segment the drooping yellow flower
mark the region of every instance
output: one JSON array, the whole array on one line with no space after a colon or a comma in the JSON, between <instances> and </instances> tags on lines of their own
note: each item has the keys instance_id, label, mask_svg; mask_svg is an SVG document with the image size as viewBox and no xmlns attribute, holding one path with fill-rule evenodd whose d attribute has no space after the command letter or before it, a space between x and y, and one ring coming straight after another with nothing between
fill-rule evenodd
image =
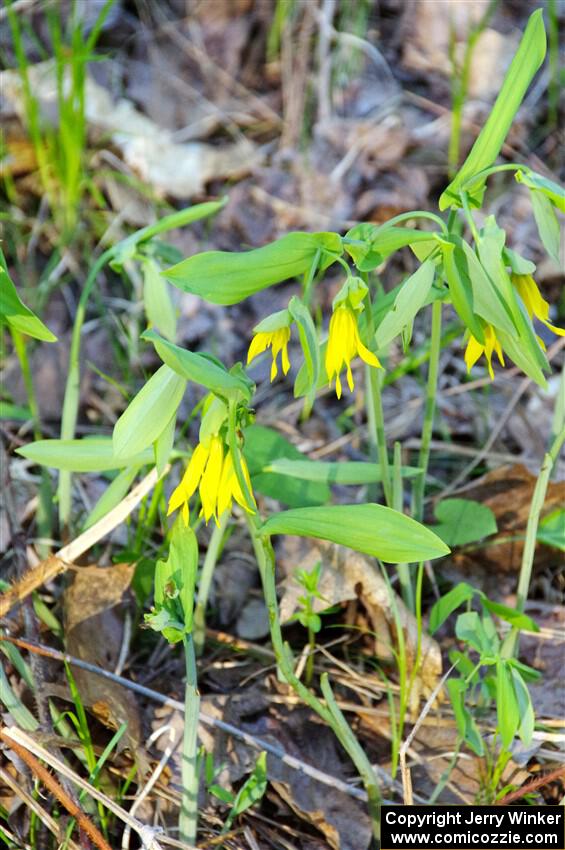
<instances>
[{"instance_id":1,"label":"drooping yellow flower","mask_svg":"<svg viewBox=\"0 0 565 850\"><path fill-rule=\"evenodd\" d=\"M549 321L549 303L543 298L535 281L531 275L521 275L513 274L511 277L513 283L524 304L530 318L536 317L550 330L554 333L561 336L565 336L565 330L553 325Z\"/></svg>"},{"instance_id":2,"label":"drooping yellow flower","mask_svg":"<svg viewBox=\"0 0 565 850\"><path fill-rule=\"evenodd\" d=\"M220 515L227 510L231 510L234 498L247 512L255 512L255 505L250 505L245 498L236 475L232 453L229 449L225 450L223 439L218 435L213 435L207 445L199 443L193 454L182 480L170 497L168 508L168 516L180 507L185 525L189 523L189 501L198 487L202 506L201 514L207 523L212 516L217 523ZM252 493L249 473L244 457L240 455L242 470L249 492Z\"/></svg>"},{"instance_id":3,"label":"drooping yellow flower","mask_svg":"<svg viewBox=\"0 0 565 850\"><path fill-rule=\"evenodd\" d=\"M485 344L481 344L471 333L466 349L464 357L468 373L484 352L487 362L490 378L494 380L494 371L492 365L492 356L495 351L502 366L506 365L505 364L501 346L496 336L496 332L492 325L486 325L484 330Z\"/></svg>"},{"instance_id":4,"label":"drooping yellow flower","mask_svg":"<svg viewBox=\"0 0 565 850\"><path fill-rule=\"evenodd\" d=\"M330 321L329 332L325 361L326 370L330 385L335 375L335 385L337 397L341 399L342 387L340 376L341 369L345 366L347 370L347 380L350 391L354 390L354 383L351 368L351 360L358 354L364 362L377 368L382 368L378 358L361 343L355 310L343 302L334 311Z\"/></svg>"},{"instance_id":5,"label":"drooping yellow flower","mask_svg":"<svg viewBox=\"0 0 565 850\"><path fill-rule=\"evenodd\" d=\"M289 326L285 326L272 331L260 331L256 333L251 342L248 353L247 364L249 365L253 359L270 347L272 355L272 363L270 377L271 383L278 374L277 357L281 352L281 364L284 375L287 374L290 368L290 363L288 355L288 345L291 333Z\"/></svg>"}]
</instances>

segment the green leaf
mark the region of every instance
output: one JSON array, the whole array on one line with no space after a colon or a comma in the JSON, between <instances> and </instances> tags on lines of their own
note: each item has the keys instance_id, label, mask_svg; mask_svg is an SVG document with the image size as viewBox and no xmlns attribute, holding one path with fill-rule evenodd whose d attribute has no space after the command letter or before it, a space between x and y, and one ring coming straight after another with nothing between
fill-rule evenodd
<instances>
[{"instance_id":1,"label":"green leaf","mask_svg":"<svg viewBox=\"0 0 565 850\"><path fill-rule=\"evenodd\" d=\"M518 707L518 713L520 720L518 731L519 737L526 746L531 743L533 735L535 723L535 717L530 695L528 688L520 674L516 669L511 668L511 674Z\"/></svg>"},{"instance_id":2,"label":"green leaf","mask_svg":"<svg viewBox=\"0 0 565 850\"><path fill-rule=\"evenodd\" d=\"M274 430L264 426L252 425L245 429L244 454L252 480L254 490L292 507L299 507L324 504L330 499L330 491L325 483L294 478L266 470L273 462L288 459L292 461L304 461L305 459L301 452L287 440Z\"/></svg>"},{"instance_id":3,"label":"green leaf","mask_svg":"<svg viewBox=\"0 0 565 850\"><path fill-rule=\"evenodd\" d=\"M9 420L26 421L32 418L31 410L27 407L16 405L9 402L3 401L0 400L0 420Z\"/></svg>"},{"instance_id":4,"label":"green leaf","mask_svg":"<svg viewBox=\"0 0 565 850\"><path fill-rule=\"evenodd\" d=\"M187 259L163 272L164 276L178 288L197 295L213 303L227 305L238 303L251 295L277 283L299 276L309 269L317 253L321 249L320 269L326 269L342 252L341 239L338 234L325 232L308 234L309 233L291 233L263 247L240 253L213 251L201 253Z\"/></svg>"},{"instance_id":5,"label":"green leaf","mask_svg":"<svg viewBox=\"0 0 565 850\"><path fill-rule=\"evenodd\" d=\"M552 204L545 194L535 190L530 190L531 202L538 231L542 244L549 255L557 264L561 269L562 263L560 256L561 241L559 224Z\"/></svg>"},{"instance_id":6,"label":"green leaf","mask_svg":"<svg viewBox=\"0 0 565 850\"><path fill-rule=\"evenodd\" d=\"M87 517L84 524L83 530L88 529L120 503L129 490L141 467L138 464L124 469L117 475L99 499L94 507L90 512Z\"/></svg>"},{"instance_id":7,"label":"green leaf","mask_svg":"<svg viewBox=\"0 0 565 850\"><path fill-rule=\"evenodd\" d=\"M186 389L186 381L166 365L162 365L134 398L115 424L113 431L113 442L114 454L118 457L130 457L142 451L157 440L178 408Z\"/></svg>"},{"instance_id":8,"label":"green leaf","mask_svg":"<svg viewBox=\"0 0 565 850\"><path fill-rule=\"evenodd\" d=\"M158 476L162 476L169 459L170 454L173 449L174 443L177 414L175 413L154 444L155 463Z\"/></svg>"},{"instance_id":9,"label":"green leaf","mask_svg":"<svg viewBox=\"0 0 565 850\"><path fill-rule=\"evenodd\" d=\"M112 253L112 258L109 264L112 269L120 272L125 262L131 259L136 255L138 248L168 230L182 227L201 219L212 216L224 207L228 200L227 196L220 200L198 204L172 214L135 232L116 245ZM160 244L154 245L154 253L159 253Z\"/></svg>"},{"instance_id":10,"label":"green leaf","mask_svg":"<svg viewBox=\"0 0 565 850\"><path fill-rule=\"evenodd\" d=\"M503 620L511 624L515 628L532 632L540 632L539 628L535 622L527 615L517 610L496 602L490 600L486 598L482 598L481 603L485 609L501 618Z\"/></svg>"},{"instance_id":11,"label":"green leaf","mask_svg":"<svg viewBox=\"0 0 565 850\"><path fill-rule=\"evenodd\" d=\"M227 371L218 361L203 354L191 352L163 339L154 330L147 330L142 334L141 338L153 343L157 353L169 369L185 380L191 381L227 399L234 398L238 400L251 398L255 385L243 375L237 376Z\"/></svg>"},{"instance_id":12,"label":"green leaf","mask_svg":"<svg viewBox=\"0 0 565 850\"><path fill-rule=\"evenodd\" d=\"M525 171L519 169L515 175L516 181L523 184L531 189L537 190L543 194L563 213L565 213L565 189L553 181L535 172L529 170Z\"/></svg>"},{"instance_id":13,"label":"green leaf","mask_svg":"<svg viewBox=\"0 0 565 850\"><path fill-rule=\"evenodd\" d=\"M459 499L446 499L438 503L435 509L435 516L440 524L433 526L434 531L450 546L460 546L480 540L497 532L497 525L495 516L489 507L473 500Z\"/></svg>"},{"instance_id":14,"label":"green leaf","mask_svg":"<svg viewBox=\"0 0 565 850\"><path fill-rule=\"evenodd\" d=\"M485 321L502 330L514 337L518 335L516 328L513 321L511 308L507 305L502 294L496 287L483 267L479 259L469 244L461 239L458 241L465 255L467 273L470 279L473 296L474 309Z\"/></svg>"},{"instance_id":15,"label":"green leaf","mask_svg":"<svg viewBox=\"0 0 565 850\"><path fill-rule=\"evenodd\" d=\"M298 382L295 380L294 397L307 396L310 407L313 404L320 375L320 349L316 329L309 310L297 296L293 296L289 302L288 309L298 328L307 376L307 383L300 395L297 391Z\"/></svg>"},{"instance_id":16,"label":"green leaf","mask_svg":"<svg viewBox=\"0 0 565 850\"><path fill-rule=\"evenodd\" d=\"M473 177L493 164L501 149L509 129L532 79L544 60L546 49L546 40L542 9L538 9L531 15L523 37L507 73L496 101L487 121L472 148L465 162L439 199L439 210L461 205L460 191L467 183L471 201L476 206L480 206L484 189L484 177L470 184Z\"/></svg>"},{"instance_id":17,"label":"green leaf","mask_svg":"<svg viewBox=\"0 0 565 850\"><path fill-rule=\"evenodd\" d=\"M6 262L3 253L0 247L0 325L7 324L16 331L43 341L54 342L57 338L44 324L19 298L16 288L9 275Z\"/></svg>"},{"instance_id":18,"label":"green leaf","mask_svg":"<svg viewBox=\"0 0 565 850\"><path fill-rule=\"evenodd\" d=\"M286 511L272 516L262 525L261 532L268 535L281 534L316 538L336 543L378 558L390 563L409 563L441 557L449 552L448 547L430 530L406 515L378 504L362 504L303 508Z\"/></svg>"},{"instance_id":19,"label":"green leaf","mask_svg":"<svg viewBox=\"0 0 565 850\"><path fill-rule=\"evenodd\" d=\"M474 304L472 283L468 268L467 258L456 237L438 239L441 247L445 274L448 283L452 303L455 310L465 326L482 345L484 342L483 328L476 315Z\"/></svg>"},{"instance_id":20,"label":"green leaf","mask_svg":"<svg viewBox=\"0 0 565 850\"><path fill-rule=\"evenodd\" d=\"M565 553L565 508L558 508L546 516L540 521L537 534L537 540L545 545L553 547Z\"/></svg>"},{"instance_id":21,"label":"green leaf","mask_svg":"<svg viewBox=\"0 0 565 850\"><path fill-rule=\"evenodd\" d=\"M385 225L380 226L367 223L362 223L353 227L346 235L344 239L344 248L351 257L359 270L364 272L373 270L393 253L408 245L414 246L420 243L435 247L436 245L433 233L410 228L404 228Z\"/></svg>"},{"instance_id":22,"label":"green leaf","mask_svg":"<svg viewBox=\"0 0 565 850\"><path fill-rule=\"evenodd\" d=\"M177 322L175 309L170 296L167 283L161 274L158 266L152 259L148 258L143 262L144 283L143 297L146 315L151 325L155 325L164 336L171 341L175 340Z\"/></svg>"},{"instance_id":23,"label":"green leaf","mask_svg":"<svg viewBox=\"0 0 565 850\"><path fill-rule=\"evenodd\" d=\"M267 771L266 752L264 751L258 756L254 770L237 794L229 817L230 821L244 812L257 802L262 799L267 787Z\"/></svg>"},{"instance_id":24,"label":"green leaf","mask_svg":"<svg viewBox=\"0 0 565 850\"><path fill-rule=\"evenodd\" d=\"M536 270L536 265L531 261L523 257L515 251L506 246L504 246L503 253L504 261L506 265L510 266L511 272L518 275L533 275Z\"/></svg>"},{"instance_id":25,"label":"green leaf","mask_svg":"<svg viewBox=\"0 0 565 850\"><path fill-rule=\"evenodd\" d=\"M492 643L485 631L484 626L477 612L473 611L468 611L458 616L455 630L457 638L467 643L481 655L491 655L494 650Z\"/></svg>"},{"instance_id":26,"label":"green leaf","mask_svg":"<svg viewBox=\"0 0 565 850\"><path fill-rule=\"evenodd\" d=\"M496 662L497 710L497 726L502 744L506 749L510 746L519 727L521 719L511 670L503 659Z\"/></svg>"},{"instance_id":27,"label":"green leaf","mask_svg":"<svg viewBox=\"0 0 565 850\"><path fill-rule=\"evenodd\" d=\"M404 328L410 324L426 301L435 276L435 265L433 261L427 259L415 273L406 279L402 285L391 310L387 313L378 327L375 336L378 349L384 348L393 339L402 332Z\"/></svg>"},{"instance_id":28,"label":"green leaf","mask_svg":"<svg viewBox=\"0 0 565 850\"><path fill-rule=\"evenodd\" d=\"M447 681L446 685L454 711L458 732L463 739L478 756L484 756L484 744L482 738L474 720L466 708L464 703L467 686L465 682L462 678L451 678Z\"/></svg>"},{"instance_id":29,"label":"green leaf","mask_svg":"<svg viewBox=\"0 0 565 850\"><path fill-rule=\"evenodd\" d=\"M114 452L112 439L103 437L68 440L50 439L33 442L15 450L18 454L40 465L72 472L97 472L106 471L134 466L140 466L153 462L153 452L149 449L132 456L117 456Z\"/></svg>"},{"instance_id":30,"label":"green leaf","mask_svg":"<svg viewBox=\"0 0 565 850\"><path fill-rule=\"evenodd\" d=\"M287 458L279 458L270 462L265 466L263 471L326 484L347 485L357 485L377 483L381 480L381 466L375 463L359 461L333 462L314 461L307 459L295 460ZM417 467L401 467L401 473L403 477L411 478L417 476L421 470Z\"/></svg>"},{"instance_id":31,"label":"green leaf","mask_svg":"<svg viewBox=\"0 0 565 850\"><path fill-rule=\"evenodd\" d=\"M5 707L12 717L15 723L24 730L32 732L38 729L39 724L35 718L14 692L11 687L5 672L3 665L0 665L0 701Z\"/></svg>"},{"instance_id":32,"label":"green leaf","mask_svg":"<svg viewBox=\"0 0 565 850\"><path fill-rule=\"evenodd\" d=\"M430 633L434 634L437 630L453 612L463 604L473 598L476 591L472 586L464 582L457 584L454 588L439 599L433 606L430 614L429 627Z\"/></svg>"}]
</instances>

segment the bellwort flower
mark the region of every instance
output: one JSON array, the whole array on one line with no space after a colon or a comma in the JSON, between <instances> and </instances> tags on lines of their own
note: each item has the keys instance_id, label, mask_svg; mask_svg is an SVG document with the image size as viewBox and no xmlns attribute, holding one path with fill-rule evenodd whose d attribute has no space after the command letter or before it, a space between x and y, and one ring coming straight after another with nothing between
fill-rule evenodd
<instances>
[{"instance_id":1,"label":"bellwort flower","mask_svg":"<svg viewBox=\"0 0 565 850\"><path fill-rule=\"evenodd\" d=\"M272 363L270 377L271 382L275 379L278 373L277 358L280 352L281 356L281 365L284 376L287 374L290 368L290 363L288 355L288 345L291 333L289 326L285 326L269 331L258 331L254 336L251 342L248 352L247 364L249 365L256 357L270 347L272 355Z\"/></svg>"},{"instance_id":2,"label":"bellwort flower","mask_svg":"<svg viewBox=\"0 0 565 850\"><path fill-rule=\"evenodd\" d=\"M502 366L506 365L505 364L501 346L493 326L488 323L484 329L485 344L482 344L471 334L466 348L464 357L468 373L484 352L486 359L490 378L494 380L494 372L492 364L493 353L496 353Z\"/></svg>"},{"instance_id":3,"label":"bellwort flower","mask_svg":"<svg viewBox=\"0 0 565 850\"><path fill-rule=\"evenodd\" d=\"M536 318L544 324L551 331L555 334L561 336L565 336L565 330L553 325L549 321L549 303L543 298L537 285L534 279L531 275L524 275L512 274L511 279L523 303L530 318Z\"/></svg>"},{"instance_id":4,"label":"bellwort flower","mask_svg":"<svg viewBox=\"0 0 565 850\"><path fill-rule=\"evenodd\" d=\"M382 368L378 359L361 341L357 321L356 311L345 301L335 307L329 324L329 335L326 352L325 365L330 384L335 376L335 385L337 397L341 399L342 389L340 373L345 365L347 372L347 380L350 391L354 390L354 383L351 368L351 361L358 354L364 362L377 368Z\"/></svg>"},{"instance_id":5,"label":"bellwort flower","mask_svg":"<svg viewBox=\"0 0 565 850\"><path fill-rule=\"evenodd\" d=\"M255 512L255 505L250 505L246 499L236 475L232 452L224 443L222 438L217 434L210 437L206 443L199 443L195 449L181 481L171 495L168 506L168 515L180 508L183 521L186 526L189 522L189 501L198 488L202 506L201 512L207 524L212 516L217 523L220 515L227 510L231 510L234 500L250 513ZM240 455L240 460L243 473L249 492L251 492L251 485L249 473L244 457Z\"/></svg>"}]
</instances>

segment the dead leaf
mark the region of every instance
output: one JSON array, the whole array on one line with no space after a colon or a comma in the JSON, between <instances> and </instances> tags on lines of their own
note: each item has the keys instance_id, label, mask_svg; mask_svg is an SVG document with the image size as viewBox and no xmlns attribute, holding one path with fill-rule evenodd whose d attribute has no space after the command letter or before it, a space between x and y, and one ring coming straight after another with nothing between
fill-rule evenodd
<instances>
[{"instance_id":1,"label":"dead leaf","mask_svg":"<svg viewBox=\"0 0 565 850\"><path fill-rule=\"evenodd\" d=\"M332 605L352 600L359 599L366 609L375 635L375 654L383 660L392 661L391 647L396 645L394 612L389 590L375 562L364 556L337 545L319 545L305 544L310 547L299 556L293 555L293 564L299 563L302 569L310 570L319 560L323 565L318 589L324 600L315 600L314 607L317 612ZM442 673L442 663L440 649L436 641L424 632L422 636L422 659L413 694L414 699L413 708L417 707L420 696L428 697L437 685ZM408 668L412 668L416 653L418 629L416 619L395 593L394 598L404 633ZM298 596L303 592L301 588L290 575L285 584L285 591L281 603L281 618L283 622L290 618L296 609Z\"/></svg>"},{"instance_id":2,"label":"dead leaf","mask_svg":"<svg viewBox=\"0 0 565 850\"><path fill-rule=\"evenodd\" d=\"M64 592L64 605L66 648L70 654L108 670L114 670L118 661L124 637L124 612L130 602L129 589L135 567L125 563L102 569L95 565L77 568L71 585ZM79 668L73 668L73 674L82 699L103 724L116 728L127 721L128 727L124 737L133 754L139 756L141 745L141 723L136 700L132 692L111 681Z\"/></svg>"},{"instance_id":3,"label":"dead leaf","mask_svg":"<svg viewBox=\"0 0 565 850\"><path fill-rule=\"evenodd\" d=\"M255 146L245 138L235 144L218 147L196 142L182 144L174 142L172 132L160 126L137 110L132 103L124 99L113 101L110 92L87 77L85 89L85 110L90 129L103 133L106 139L109 135L113 143L120 151L126 163L143 181L152 185L156 192L178 199L186 199L202 193L209 180L242 174L258 164L258 153ZM54 64L48 61L28 67L30 83L43 115L56 124L57 94L57 83ZM18 72L7 70L0 73L0 90L24 125L25 113L21 79Z\"/></svg>"},{"instance_id":4,"label":"dead leaf","mask_svg":"<svg viewBox=\"0 0 565 850\"><path fill-rule=\"evenodd\" d=\"M451 578L454 572L458 577L472 575L476 584L480 584L482 589L497 596L512 591L516 573L520 567L524 544L524 536L533 493L537 478L521 464L504 466L485 475L462 494L466 499L475 500L489 507L496 518L499 533L484 544L455 554L445 564L443 572ZM565 481L549 483L542 513L542 517L565 503ZM549 547L539 546L536 553L534 575L539 573L544 567L558 565L561 560L559 553ZM511 576L511 581L501 584L501 574Z\"/></svg>"}]
</instances>

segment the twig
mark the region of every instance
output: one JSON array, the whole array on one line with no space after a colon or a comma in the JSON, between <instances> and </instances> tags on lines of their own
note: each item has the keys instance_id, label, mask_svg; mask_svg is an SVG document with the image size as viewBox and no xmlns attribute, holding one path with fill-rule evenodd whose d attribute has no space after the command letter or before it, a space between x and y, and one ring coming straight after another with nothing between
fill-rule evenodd
<instances>
[{"instance_id":1,"label":"twig","mask_svg":"<svg viewBox=\"0 0 565 850\"><path fill-rule=\"evenodd\" d=\"M43 584L69 568L75 560L117 527L130 515L139 503L155 485L159 477L155 467L114 509L70 543L32 569L27 574L0 597L0 618L5 617L16 604L20 603ZM169 470L168 466L163 474Z\"/></svg>"},{"instance_id":2,"label":"twig","mask_svg":"<svg viewBox=\"0 0 565 850\"><path fill-rule=\"evenodd\" d=\"M60 826L32 795L28 793L14 777L6 770L0 767L0 779L2 783L11 789L20 799L38 818L52 833L56 838L60 838ZM80 850L79 846L74 841L70 840L67 845L69 850ZM2 829L5 830L4 824Z\"/></svg>"},{"instance_id":3,"label":"twig","mask_svg":"<svg viewBox=\"0 0 565 850\"><path fill-rule=\"evenodd\" d=\"M456 665L452 665L439 682L434 689L423 708L410 734L403 743L399 752L399 759L403 788L405 805L413 805L413 794L411 776L406 763L406 755L418 730L426 717L449 676Z\"/></svg>"},{"instance_id":4,"label":"twig","mask_svg":"<svg viewBox=\"0 0 565 850\"><path fill-rule=\"evenodd\" d=\"M495 805L508 805L516 800L520 799L534 791L565 775L565 766L561 766L531 782L512 792L495 802Z\"/></svg>"},{"instance_id":5,"label":"twig","mask_svg":"<svg viewBox=\"0 0 565 850\"><path fill-rule=\"evenodd\" d=\"M79 776L63 762L37 743L33 738L18 728L4 728L0 733L0 738L10 747L35 771L31 759L38 768L41 780L77 820L84 831L97 845L102 850L112 850L103 837L79 808L68 799L69 804L73 806L72 811L60 794L64 793L54 778L36 759L39 758L46 762L49 766L87 792L90 796L99 801L110 811L136 831L139 835L145 850L161 850L161 847L154 837L156 830L141 823L118 805L113 800Z\"/></svg>"},{"instance_id":6,"label":"twig","mask_svg":"<svg viewBox=\"0 0 565 850\"><path fill-rule=\"evenodd\" d=\"M204 725L218 729L242 741L257 750L264 750L282 761L286 765L323 784L334 788L356 799L366 802L367 798L365 792L286 753L281 747L247 733L231 724L200 711L199 718ZM39 644L35 644L16 638L0 635L0 641L5 640L19 647L80 668L99 675L154 701L184 713L184 704L180 701L166 696L158 692L70 655Z\"/></svg>"},{"instance_id":7,"label":"twig","mask_svg":"<svg viewBox=\"0 0 565 850\"><path fill-rule=\"evenodd\" d=\"M42 765L25 744L20 742L13 736L21 731L16 729L9 730L0 728L0 738L9 748L13 750L32 772L53 795L77 822L80 828L100 850L113 850L98 829L66 792L52 774ZM48 763L60 761L44 750L45 759Z\"/></svg>"}]
</instances>

